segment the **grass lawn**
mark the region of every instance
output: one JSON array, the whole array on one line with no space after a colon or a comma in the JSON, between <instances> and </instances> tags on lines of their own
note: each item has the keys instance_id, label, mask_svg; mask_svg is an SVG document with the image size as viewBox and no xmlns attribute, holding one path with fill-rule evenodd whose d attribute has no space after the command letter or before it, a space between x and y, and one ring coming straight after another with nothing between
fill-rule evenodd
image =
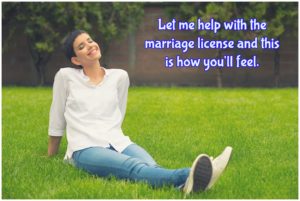
<instances>
[{"instance_id":1,"label":"grass lawn","mask_svg":"<svg viewBox=\"0 0 300 201\"><path fill-rule=\"evenodd\" d=\"M228 145L233 146L233 154L229 165L220 179L210 191L191 195L187 198L204 199L211 198L215 199L272 198L282 199L287 198L298 199L298 89L225 89L203 88L163 88L135 87L130 89L126 116L123 126L123 131L134 141L146 149L156 160L160 165L170 168L176 168L189 167L197 155L201 153L207 153L215 157ZM2 196L5 200L10 198L27 199L46 199L50 198L77 199L106 199L110 198L121 199L183 199L183 193L171 187L154 189L143 183L135 183L113 179L109 180L94 177L69 165L62 163L66 148L66 139L64 138L58 155L52 158L46 157L48 139L47 132L50 106L52 98L52 88L33 88L3 87L2 93Z\"/></svg>"}]
</instances>

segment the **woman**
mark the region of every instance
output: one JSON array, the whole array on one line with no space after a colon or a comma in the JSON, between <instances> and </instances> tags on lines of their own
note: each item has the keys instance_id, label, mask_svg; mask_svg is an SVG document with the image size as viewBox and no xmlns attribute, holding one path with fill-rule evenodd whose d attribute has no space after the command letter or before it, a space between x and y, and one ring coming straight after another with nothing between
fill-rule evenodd
<instances>
[{"instance_id":1,"label":"woman","mask_svg":"<svg viewBox=\"0 0 300 201\"><path fill-rule=\"evenodd\" d=\"M50 111L49 128L49 136L48 155L51 156L57 153L61 139L66 128L68 145L65 159L78 168L83 169L88 172L103 177L114 176L120 179L127 179L135 181L144 181L155 187L160 187L164 185L170 185L181 189L187 194L194 192L207 190L214 184L225 168L229 159L231 152L231 147L227 147L223 153L213 161L207 154L200 154L195 160L190 168L186 168L171 170L160 167L155 161L144 149L133 142L128 137L123 134L121 127L125 115L129 83L129 78L126 71L119 69L105 69L100 65L101 51L99 46L85 31L79 30L74 30L67 38L64 45L67 58L74 64L81 67L80 69L70 68L62 68L56 73L53 86L53 98Z\"/></svg>"}]
</instances>

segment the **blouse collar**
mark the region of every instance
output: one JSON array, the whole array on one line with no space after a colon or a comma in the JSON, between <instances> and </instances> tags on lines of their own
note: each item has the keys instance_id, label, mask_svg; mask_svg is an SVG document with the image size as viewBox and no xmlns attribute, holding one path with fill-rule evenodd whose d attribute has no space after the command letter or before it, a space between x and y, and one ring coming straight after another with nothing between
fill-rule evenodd
<instances>
[{"instance_id":1,"label":"blouse collar","mask_svg":"<svg viewBox=\"0 0 300 201\"><path fill-rule=\"evenodd\" d=\"M90 79L87 75L86 76L83 70L83 68L81 68L80 71L81 76L85 79L83 80L89 81ZM104 77L104 78L108 76L109 76L109 72L106 68L102 67L101 67L104 71L105 72Z\"/></svg>"},{"instance_id":2,"label":"blouse collar","mask_svg":"<svg viewBox=\"0 0 300 201\"><path fill-rule=\"evenodd\" d=\"M96 87L102 85L104 81L105 80L106 80L109 75L110 71L109 72L106 68L102 67L101 67L104 71L105 73L103 78L101 82L97 84L96 85L92 84L89 83L90 79L87 75L86 76L83 70L83 69L84 68L80 69L80 73L85 82L90 86Z\"/></svg>"}]
</instances>

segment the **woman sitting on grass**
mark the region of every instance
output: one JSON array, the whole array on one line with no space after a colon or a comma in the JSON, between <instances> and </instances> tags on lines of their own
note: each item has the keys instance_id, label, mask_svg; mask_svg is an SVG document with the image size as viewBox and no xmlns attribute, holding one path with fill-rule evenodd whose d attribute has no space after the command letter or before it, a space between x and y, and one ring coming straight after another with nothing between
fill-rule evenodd
<instances>
[{"instance_id":1,"label":"woman sitting on grass","mask_svg":"<svg viewBox=\"0 0 300 201\"><path fill-rule=\"evenodd\" d=\"M158 165L152 157L141 147L130 140L130 138L124 135L121 128L122 123L125 116L129 83L129 78L127 72L121 69L106 69L100 65L101 52L99 46L85 31L74 30L67 38L64 44L65 52L67 57L72 63L81 67L80 69L72 68L62 68L56 73L53 86L53 98L50 111L48 156L51 156L57 153L61 139L66 127L67 138L68 144L65 159L78 168L83 169L89 173L103 177L114 176L120 179L127 179L135 181L144 181L155 187L161 187L165 185L173 186L183 190L187 194L194 192L207 190L215 183L227 165L231 152L231 147L227 147L221 155L214 160L206 154L200 154L195 160L190 168L174 169L166 169Z\"/></svg>"}]
</instances>

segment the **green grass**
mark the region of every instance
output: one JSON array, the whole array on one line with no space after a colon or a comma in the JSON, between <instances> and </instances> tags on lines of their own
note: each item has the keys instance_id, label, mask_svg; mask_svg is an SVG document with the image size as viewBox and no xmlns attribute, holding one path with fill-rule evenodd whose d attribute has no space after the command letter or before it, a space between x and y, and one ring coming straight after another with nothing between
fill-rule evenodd
<instances>
[{"instance_id":1,"label":"green grass","mask_svg":"<svg viewBox=\"0 0 300 201\"><path fill-rule=\"evenodd\" d=\"M233 146L233 154L229 165L212 190L203 193L193 194L187 198L205 199L209 198L220 199L267 198L271 199L298 198L298 89L225 89L203 88L161 88L137 87L130 89L126 116L123 126L123 131L134 141L146 149L156 160L161 165L168 168L189 167L198 154L203 153L216 156L228 145ZM45 199L50 198L79 199L84 198L105 199L112 198L131 199L183 199L183 193L171 187L154 189L143 183L135 183L113 179L109 180L94 177L69 165L63 163L63 158L66 148L66 139L64 138L58 155L52 158L46 157L48 138L47 134L49 113L52 92L52 88L30 88L6 87L2 90L2 195L4 199L13 198L33 198Z\"/></svg>"}]
</instances>

